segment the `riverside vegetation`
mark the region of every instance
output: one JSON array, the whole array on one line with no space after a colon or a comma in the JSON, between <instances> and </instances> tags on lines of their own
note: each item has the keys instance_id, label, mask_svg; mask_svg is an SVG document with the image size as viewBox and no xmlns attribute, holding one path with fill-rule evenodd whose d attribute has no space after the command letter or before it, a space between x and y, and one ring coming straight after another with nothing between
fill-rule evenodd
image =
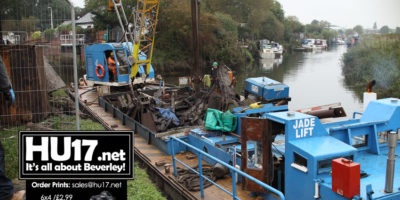
<instances>
[{"instance_id":1,"label":"riverside vegetation","mask_svg":"<svg viewBox=\"0 0 400 200\"><path fill-rule=\"evenodd\" d=\"M202 0L200 6L199 34L201 61L201 65L204 70L214 61L227 65L234 69L241 68L258 57L258 41L263 38L281 43L288 51L300 45L302 36L306 38L327 39L328 43L339 33L329 28L333 25L326 21L313 20L310 24L301 24L296 16L286 16L281 4L276 0ZM153 59L153 64L157 72L166 75L173 73L190 73L192 62L192 37L190 0L160 0L160 6L155 48ZM23 0L18 1L6 0L0 10L2 22L2 31L11 31L15 30L26 31L32 40L43 38L43 41L49 41L57 35L62 34L68 34L72 27L61 23L70 18L69 4L62 0L45 0L41 1ZM88 37L101 30L112 30L120 26L115 13L107 11L108 0L85 0L85 8L75 8L76 16L80 17L89 12L95 15L93 28L83 29L77 26L77 32L84 34ZM129 18L136 5L136 0L123 0L124 8ZM54 29L51 29L48 7L53 9Z\"/></svg>"},{"instance_id":2,"label":"riverside vegetation","mask_svg":"<svg viewBox=\"0 0 400 200\"><path fill-rule=\"evenodd\" d=\"M258 58L258 42L261 38L279 42L288 50L301 44L301 36L332 40L338 33L330 29L330 22L314 20L310 24L304 25L294 16L285 16L281 4L276 0L202 0L200 7L199 34L201 63L201 67L204 71L215 61L221 64L225 64L234 69L240 68ZM152 62L157 72L166 75L177 73L183 74L190 72L192 63L192 37L190 0L161 0L154 53ZM95 14L94 23L94 28L98 30L110 29L119 26L115 13L103 12L108 2L101 0L87 0L85 10ZM128 17L136 3L136 0L124 0L124 5Z\"/></svg>"},{"instance_id":3,"label":"riverside vegetation","mask_svg":"<svg viewBox=\"0 0 400 200\"><path fill-rule=\"evenodd\" d=\"M376 84L374 91L378 93L378 98L393 97L400 97L400 90L398 89L400 86L400 34L382 34L380 35L364 35L359 43L355 46L349 49L343 56L343 73L345 78L345 82L349 87L353 87L356 89L358 97L362 97L362 94L365 90L366 83L372 80L376 80Z\"/></svg>"}]
</instances>

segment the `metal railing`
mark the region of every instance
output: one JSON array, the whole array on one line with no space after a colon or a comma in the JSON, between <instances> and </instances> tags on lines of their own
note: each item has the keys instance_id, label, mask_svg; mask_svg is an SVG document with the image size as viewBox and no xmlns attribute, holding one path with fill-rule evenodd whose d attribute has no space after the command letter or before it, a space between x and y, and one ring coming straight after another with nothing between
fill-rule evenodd
<instances>
[{"instance_id":1,"label":"metal railing","mask_svg":"<svg viewBox=\"0 0 400 200\"><path fill-rule=\"evenodd\" d=\"M282 192L265 183L264 183L259 180L240 170L232 166L193 146L175 137L171 137L172 155L174 172L174 176L177 177L176 161L178 162L187 168L200 176L200 186L201 198L204 198L204 186L203 179L208 181L222 190L233 197L233 200L240 199L237 197L236 186L236 174L240 175L268 190L277 196L282 200L286 199L285 198ZM208 178L208 177L204 176L202 170L202 156L205 156L212 160L213 160L229 169L232 177L232 193L224 188ZM199 171L195 170L175 157L174 143L175 141L180 143L193 150L198 157L198 161Z\"/></svg>"},{"instance_id":2,"label":"metal railing","mask_svg":"<svg viewBox=\"0 0 400 200\"><path fill-rule=\"evenodd\" d=\"M73 44L73 35L67 34L63 34L65 35L60 35L60 37L61 45L66 46L72 46ZM85 35L83 34L76 34L76 40L75 40L77 45L84 45L85 41Z\"/></svg>"}]
</instances>

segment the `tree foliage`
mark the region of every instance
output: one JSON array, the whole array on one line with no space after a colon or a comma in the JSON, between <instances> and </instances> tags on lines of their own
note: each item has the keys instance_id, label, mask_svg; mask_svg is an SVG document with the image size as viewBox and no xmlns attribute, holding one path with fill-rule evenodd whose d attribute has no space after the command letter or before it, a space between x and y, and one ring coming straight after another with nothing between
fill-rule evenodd
<instances>
[{"instance_id":1,"label":"tree foliage","mask_svg":"<svg viewBox=\"0 0 400 200\"><path fill-rule=\"evenodd\" d=\"M300 35L306 31L311 37L331 39L335 36L335 32L329 29L330 23L326 21L319 21L315 20L312 24L304 26L296 17L285 17L281 4L276 0L201 0L199 28L200 48L202 58L201 62L203 66L208 66L211 62L216 61L226 64L232 67L245 65L246 60L251 60L249 53L241 50L239 41L241 42L246 41L252 48L258 40L263 39L273 40L285 44L292 43L293 46L300 44ZM157 66L161 66L161 70L174 70L174 67L181 68L191 69L192 57L192 38L191 15L191 7L190 0L162 0L160 3L159 15L153 63ZM107 12L107 1L101 0L85 0L86 11L90 11L95 14L94 25L97 30L102 30L119 26L115 12ZM136 5L136 0L124 0L124 6L128 19ZM255 55L258 50L253 48L250 52Z\"/></svg>"},{"instance_id":2,"label":"tree foliage","mask_svg":"<svg viewBox=\"0 0 400 200\"><path fill-rule=\"evenodd\" d=\"M364 30L362 26L361 25L357 25L353 28L354 32L355 32L359 34L359 35L363 35L364 34Z\"/></svg>"},{"instance_id":3,"label":"tree foliage","mask_svg":"<svg viewBox=\"0 0 400 200\"><path fill-rule=\"evenodd\" d=\"M376 80L376 88L374 88L375 92L379 95L378 98L394 97L400 96L400 90L398 89L400 86L400 47L400 35L396 34L384 35L377 35L367 35L362 38L356 46L353 47L346 52L343 57L343 73L345 78L345 82L351 87L356 89L359 96L361 96L365 90L365 84L372 80Z\"/></svg>"},{"instance_id":4,"label":"tree foliage","mask_svg":"<svg viewBox=\"0 0 400 200\"><path fill-rule=\"evenodd\" d=\"M85 11L89 13L89 11L95 15L94 20L94 27L98 30L104 30L107 28L111 29L115 27L119 26L118 18L117 17L115 11L109 11L107 10L108 2L107 0L85 0ZM136 0L124 0L123 3L124 10L126 14L127 18L129 18L131 22L133 20L132 10L136 7Z\"/></svg>"},{"instance_id":5,"label":"tree foliage","mask_svg":"<svg viewBox=\"0 0 400 200\"><path fill-rule=\"evenodd\" d=\"M55 31L55 29L53 29L49 28L51 29L46 29L44 32L44 36L47 41L51 41L54 37Z\"/></svg>"},{"instance_id":6,"label":"tree foliage","mask_svg":"<svg viewBox=\"0 0 400 200\"><path fill-rule=\"evenodd\" d=\"M296 16L289 16L285 19L284 23L285 27L284 40L290 42L300 38L300 34L303 33L304 33L305 28L303 24L301 24Z\"/></svg>"},{"instance_id":7,"label":"tree foliage","mask_svg":"<svg viewBox=\"0 0 400 200\"><path fill-rule=\"evenodd\" d=\"M384 34L388 34L390 30L388 26L386 25L382 27L381 26L380 33Z\"/></svg>"},{"instance_id":8,"label":"tree foliage","mask_svg":"<svg viewBox=\"0 0 400 200\"><path fill-rule=\"evenodd\" d=\"M338 35L337 31L330 29L331 26L330 22L322 20L320 21L314 19L310 24L305 25L305 28L306 36L309 38L324 39L328 41L329 44L334 38L338 36Z\"/></svg>"},{"instance_id":9,"label":"tree foliage","mask_svg":"<svg viewBox=\"0 0 400 200\"><path fill-rule=\"evenodd\" d=\"M50 28L51 21L50 18L50 9L51 7L53 18L53 22L55 26L56 26L67 20L71 18L70 5L64 0L17 0L19 1L11 0L2 0L2 5L0 8L0 19L3 20L2 27L2 31L23 31L32 32L38 30L43 31L48 28Z\"/></svg>"},{"instance_id":10,"label":"tree foliage","mask_svg":"<svg viewBox=\"0 0 400 200\"><path fill-rule=\"evenodd\" d=\"M346 29L344 33L346 37L352 37L354 35L355 31L352 29Z\"/></svg>"},{"instance_id":11,"label":"tree foliage","mask_svg":"<svg viewBox=\"0 0 400 200\"><path fill-rule=\"evenodd\" d=\"M31 37L33 41L34 40L39 40L41 37L41 32L39 31L37 31L33 33Z\"/></svg>"}]
</instances>

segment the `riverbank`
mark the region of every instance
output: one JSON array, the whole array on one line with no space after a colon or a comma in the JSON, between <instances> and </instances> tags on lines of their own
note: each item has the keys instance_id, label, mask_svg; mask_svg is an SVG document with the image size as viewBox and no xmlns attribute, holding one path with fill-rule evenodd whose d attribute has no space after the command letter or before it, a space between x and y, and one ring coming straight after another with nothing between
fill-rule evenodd
<instances>
[{"instance_id":1,"label":"riverbank","mask_svg":"<svg viewBox=\"0 0 400 200\"><path fill-rule=\"evenodd\" d=\"M345 82L347 86L353 88L356 92L357 96L361 98L363 92L365 91L366 83L372 80L376 80L376 85L374 91L378 93L378 98L393 97L400 97L400 92L398 89L400 86L400 34L389 34L385 35L372 35L364 36L360 42L355 46L349 49L343 56L343 74L345 78Z\"/></svg>"}]
</instances>

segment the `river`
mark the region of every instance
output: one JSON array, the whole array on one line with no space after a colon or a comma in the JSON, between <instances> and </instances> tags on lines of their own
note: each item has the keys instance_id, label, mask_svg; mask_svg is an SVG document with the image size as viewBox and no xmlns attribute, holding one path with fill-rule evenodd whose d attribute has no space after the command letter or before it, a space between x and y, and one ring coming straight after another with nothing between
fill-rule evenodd
<instances>
[{"instance_id":1,"label":"river","mask_svg":"<svg viewBox=\"0 0 400 200\"><path fill-rule=\"evenodd\" d=\"M342 56L348 49L344 46L339 46L331 48L327 51L313 52L298 52L289 54L285 54L281 60L260 61L260 63L253 64L238 72L238 80L237 91L243 91L243 84L246 77L256 77L265 76L289 85L290 89L289 92L292 100L289 104L289 109L294 110L316 106L340 102L344 108L348 117L351 117L354 111L362 111L362 102L350 88L346 87L342 73L341 60Z\"/></svg>"}]
</instances>

